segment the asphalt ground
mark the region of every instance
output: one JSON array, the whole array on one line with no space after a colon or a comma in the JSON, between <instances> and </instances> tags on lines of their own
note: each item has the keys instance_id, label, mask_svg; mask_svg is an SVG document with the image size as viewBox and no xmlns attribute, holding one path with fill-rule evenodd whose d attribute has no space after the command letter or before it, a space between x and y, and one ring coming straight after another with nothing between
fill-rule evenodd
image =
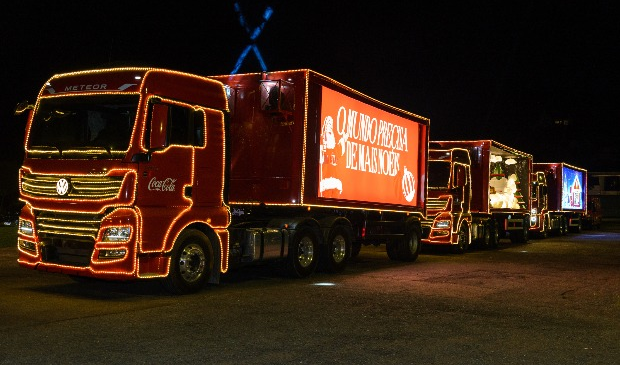
<instances>
[{"instance_id":1,"label":"asphalt ground","mask_svg":"<svg viewBox=\"0 0 620 365\"><path fill-rule=\"evenodd\" d=\"M299 280L283 277L269 265L235 271L224 276L221 284L188 296L169 296L154 282L118 283L103 282L77 283L64 275L39 272L17 267L15 245L0 247L0 364L186 364L195 363L238 364L614 364L620 363L620 232L617 225L603 224L602 229L515 245L504 239L495 250L476 250L460 255L426 248L415 263L390 262L383 247L365 247L344 272L338 275L318 274Z\"/></svg>"}]
</instances>

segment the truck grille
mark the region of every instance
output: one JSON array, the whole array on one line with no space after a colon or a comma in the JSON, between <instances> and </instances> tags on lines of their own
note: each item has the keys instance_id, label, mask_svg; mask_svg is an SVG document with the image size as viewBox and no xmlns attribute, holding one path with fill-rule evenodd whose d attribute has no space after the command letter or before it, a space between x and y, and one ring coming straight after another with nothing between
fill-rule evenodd
<instances>
[{"instance_id":1,"label":"truck grille","mask_svg":"<svg viewBox=\"0 0 620 365\"><path fill-rule=\"evenodd\" d=\"M88 266L94 247L95 238L99 230L101 217L93 214L64 213L43 211L36 214L36 223L37 231L42 247L43 261L78 266Z\"/></svg>"},{"instance_id":2,"label":"truck grille","mask_svg":"<svg viewBox=\"0 0 620 365\"><path fill-rule=\"evenodd\" d=\"M108 199L116 197L119 193L123 180L123 176L73 176L51 175L26 174L22 177L21 186L23 192L31 196L40 197L59 197L56 189L56 185L59 180L64 178L70 181L71 188L67 194L62 198L85 199Z\"/></svg>"},{"instance_id":3,"label":"truck grille","mask_svg":"<svg viewBox=\"0 0 620 365\"><path fill-rule=\"evenodd\" d=\"M427 198L427 210L442 210L446 209L446 208L448 201L447 199L431 198Z\"/></svg>"},{"instance_id":4,"label":"truck grille","mask_svg":"<svg viewBox=\"0 0 620 365\"><path fill-rule=\"evenodd\" d=\"M423 230L425 229L429 231L431 227L433 222L439 211L445 210L447 207L448 199L431 198L427 198L427 215L422 221Z\"/></svg>"}]
</instances>

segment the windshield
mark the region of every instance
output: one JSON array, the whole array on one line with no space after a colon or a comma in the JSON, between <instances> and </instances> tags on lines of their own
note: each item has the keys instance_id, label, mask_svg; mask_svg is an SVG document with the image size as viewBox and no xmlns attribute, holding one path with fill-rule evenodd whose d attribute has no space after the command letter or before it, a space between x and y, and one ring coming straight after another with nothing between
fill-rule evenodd
<instances>
[{"instance_id":1,"label":"windshield","mask_svg":"<svg viewBox=\"0 0 620 365\"><path fill-rule=\"evenodd\" d=\"M89 96L73 96L42 99L32 121L28 143L28 154L32 157L39 155L58 158L113 157L123 157L128 148L135 118L139 99L139 95L91 95Z\"/></svg>"},{"instance_id":2,"label":"windshield","mask_svg":"<svg viewBox=\"0 0 620 365\"><path fill-rule=\"evenodd\" d=\"M449 188L450 170L451 165L449 161L429 161L428 178L428 188L440 188L445 189Z\"/></svg>"}]
</instances>

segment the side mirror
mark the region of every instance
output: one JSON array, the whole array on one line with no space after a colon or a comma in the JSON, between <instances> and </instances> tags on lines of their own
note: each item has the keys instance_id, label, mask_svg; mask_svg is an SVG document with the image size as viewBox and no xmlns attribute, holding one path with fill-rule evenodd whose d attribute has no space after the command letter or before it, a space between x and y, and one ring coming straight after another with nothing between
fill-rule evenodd
<instances>
[{"instance_id":1,"label":"side mirror","mask_svg":"<svg viewBox=\"0 0 620 365\"><path fill-rule=\"evenodd\" d=\"M14 111L14 115L20 115L24 113L25 111L34 109L34 105L27 102L28 101L24 101L19 103L18 103Z\"/></svg>"},{"instance_id":2,"label":"side mirror","mask_svg":"<svg viewBox=\"0 0 620 365\"><path fill-rule=\"evenodd\" d=\"M157 149L166 147L167 143L167 130L168 110L168 106L164 104L153 104L151 115L150 129L149 144L149 149Z\"/></svg>"}]
</instances>

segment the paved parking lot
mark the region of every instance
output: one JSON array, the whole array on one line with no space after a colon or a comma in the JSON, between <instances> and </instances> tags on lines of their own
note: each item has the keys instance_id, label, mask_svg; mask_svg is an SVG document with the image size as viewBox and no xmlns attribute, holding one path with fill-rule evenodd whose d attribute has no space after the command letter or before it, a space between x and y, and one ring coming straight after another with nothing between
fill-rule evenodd
<instances>
[{"instance_id":1,"label":"paved parking lot","mask_svg":"<svg viewBox=\"0 0 620 365\"><path fill-rule=\"evenodd\" d=\"M268 266L241 270L227 275L219 286L208 287L194 295L177 297L166 295L156 283L107 283L79 284L62 275L37 272L17 267L14 247L0 248L0 364L62 363L125 364L211 363L224 364L620 364L620 230L607 226L602 230L532 241L528 244L514 245L506 240L495 250L476 250L461 256L427 248L415 263L391 262L382 247L365 247L344 273L337 275L318 274L308 279L294 280L282 277Z\"/></svg>"}]
</instances>

